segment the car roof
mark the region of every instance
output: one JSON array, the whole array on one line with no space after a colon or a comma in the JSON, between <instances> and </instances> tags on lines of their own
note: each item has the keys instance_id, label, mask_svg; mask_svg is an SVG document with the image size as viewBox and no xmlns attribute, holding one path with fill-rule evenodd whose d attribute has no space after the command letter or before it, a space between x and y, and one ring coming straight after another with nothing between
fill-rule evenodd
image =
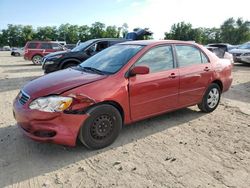
<instances>
[{"instance_id":1,"label":"car roof","mask_svg":"<svg viewBox=\"0 0 250 188\"><path fill-rule=\"evenodd\" d=\"M29 41L26 43L58 43L60 42L54 41Z\"/></svg>"},{"instance_id":2,"label":"car roof","mask_svg":"<svg viewBox=\"0 0 250 188\"><path fill-rule=\"evenodd\" d=\"M100 41L130 41L128 39L120 38L98 38L94 39L86 40L88 41L93 41L91 42ZM85 40L84 42L86 42Z\"/></svg>"},{"instance_id":3,"label":"car roof","mask_svg":"<svg viewBox=\"0 0 250 188\"><path fill-rule=\"evenodd\" d=\"M122 44L128 44L133 45L131 44L137 45L141 45L145 46L152 45L169 44L175 43L176 44L196 44L196 43L192 41L188 41L172 40L138 40L136 41L129 41L121 43Z\"/></svg>"}]
</instances>

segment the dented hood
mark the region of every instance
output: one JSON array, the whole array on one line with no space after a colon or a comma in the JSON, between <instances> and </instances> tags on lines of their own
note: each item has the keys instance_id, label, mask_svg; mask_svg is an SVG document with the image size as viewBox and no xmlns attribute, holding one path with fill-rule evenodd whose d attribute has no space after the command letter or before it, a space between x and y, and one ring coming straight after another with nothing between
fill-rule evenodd
<instances>
[{"instance_id":1,"label":"dented hood","mask_svg":"<svg viewBox=\"0 0 250 188\"><path fill-rule=\"evenodd\" d=\"M73 88L86 84L97 81L98 80L103 79L108 76L106 75L101 75L84 72L82 71L71 68L59 71L49 74L45 75L34 80L28 83L23 87L23 91L28 94L31 98L35 98L52 94L59 94Z\"/></svg>"}]
</instances>

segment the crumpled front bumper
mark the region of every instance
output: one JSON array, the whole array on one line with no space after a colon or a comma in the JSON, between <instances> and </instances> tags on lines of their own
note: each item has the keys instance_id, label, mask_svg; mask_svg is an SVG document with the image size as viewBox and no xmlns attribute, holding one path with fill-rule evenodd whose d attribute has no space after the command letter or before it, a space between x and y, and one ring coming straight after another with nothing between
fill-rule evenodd
<instances>
[{"instance_id":1,"label":"crumpled front bumper","mask_svg":"<svg viewBox=\"0 0 250 188\"><path fill-rule=\"evenodd\" d=\"M70 146L75 146L79 130L82 125L89 115L87 114L68 114L61 112L53 112L53 113L34 110L29 109L27 106L23 105L17 100L15 100L13 106L13 114L17 122L17 125L20 127L24 134L34 140L42 142L48 142L52 143L65 145Z\"/></svg>"}]
</instances>

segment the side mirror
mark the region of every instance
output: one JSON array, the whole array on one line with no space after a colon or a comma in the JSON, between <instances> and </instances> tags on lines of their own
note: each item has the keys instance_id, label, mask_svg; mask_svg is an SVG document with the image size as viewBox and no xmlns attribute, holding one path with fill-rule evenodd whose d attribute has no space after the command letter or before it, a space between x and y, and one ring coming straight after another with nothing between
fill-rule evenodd
<instances>
[{"instance_id":1,"label":"side mirror","mask_svg":"<svg viewBox=\"0 0 250 188\"><path fill-rule=\"evenodd\" d=\"M149 72L149 68L146 66L137 66L133 67L130 71L130 76L134 76L138 74L140 75L144 74L148 74Z\"/></svg>"}]
</instances>

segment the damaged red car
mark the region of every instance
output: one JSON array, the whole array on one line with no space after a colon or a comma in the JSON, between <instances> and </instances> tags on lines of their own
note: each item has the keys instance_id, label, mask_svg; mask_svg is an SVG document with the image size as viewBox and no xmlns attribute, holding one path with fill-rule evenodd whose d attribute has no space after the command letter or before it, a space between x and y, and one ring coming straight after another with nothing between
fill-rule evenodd
<instances>
[{"instance_id":1,"label":"damaged red car","mask_svg":"<svg viewBox=\"0 0 250 188\"><path fill-rule=\"evenodd\" d=\"M219 104L221 93L228 90L232 82L232 64L228 61L219 58L202 46L192 42L174 41L132 41L115 45L106 49L77 66L40 77L30 82L23 87L14 101L14 116L18 125L27 136L37 141L49 142L71 146L75 146L77 138L88 148L96 149L108 146L117 138L123 125L167 112L197 104L202 112L212 112Z\"/></svg>"}]
</instances>

